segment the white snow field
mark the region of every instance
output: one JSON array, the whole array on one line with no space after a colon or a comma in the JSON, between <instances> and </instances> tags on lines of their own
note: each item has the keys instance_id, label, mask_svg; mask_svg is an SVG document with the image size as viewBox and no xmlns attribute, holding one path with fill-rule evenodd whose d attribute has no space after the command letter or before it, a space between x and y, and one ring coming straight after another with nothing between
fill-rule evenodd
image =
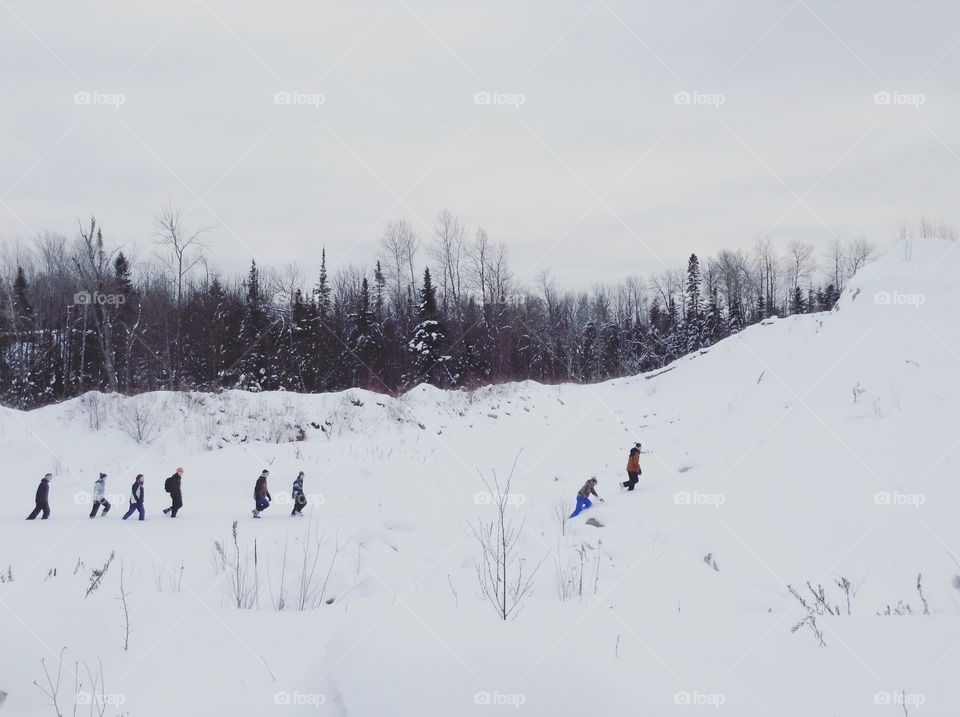
<instances>
[{"instance_id":1,"label":"white snow field","mask_svg":"<svg viewBox=\"0 0 960 717\"><path fill-rule=\"evenodd\" d=\"M147 716L183 715L610 715L956 715L960 706L955 680L960 664L960 432L956 416L960 400L960 249L955 242L919 242L898 246L853 278L834 312L768 321L656 373L589 386L521 383L459 393L420 386L398 400L357 389L334 395L158 393L132 398L95 394L31 412L0 411L3 494L0 524L0 715L54 716L41 659L54 679L63 647L59 713ZM519 453L507 512L524 527L519 547L527 574L543 561L516 616L504 623L480 594L475 564L482 552L469 524L496 514L479 474L505 478ZM214 550L219 540L233 562L232 522L237 521L241 562L252 580L254 541L259 592L237 607L235 575ZM575 493L592 474L605 501L561 527L554 514L557 499L572 511ZM130 484L138 471L146 475L147 521L120 521ZM88 519L88 496L98 471L106 472L114 506L107 518ZM163 480L182 465L185 506L176 520L164 517ZM643 441L642 479L635 493L620 492L627 452L634 441ZM38 481L52 470L51 519L26 522ZM288 517L290 483L301 469L313 501L302 519ZM258 521L251 517L253 482L268 467L274 503ZM303 560L311 529L327 541ZM120 581L122 571L130 624L128 650ZM89 596L92 572L116 556ZM301 577L312 572L312 584L301 600Z\"/></svg>"}]
</instances>

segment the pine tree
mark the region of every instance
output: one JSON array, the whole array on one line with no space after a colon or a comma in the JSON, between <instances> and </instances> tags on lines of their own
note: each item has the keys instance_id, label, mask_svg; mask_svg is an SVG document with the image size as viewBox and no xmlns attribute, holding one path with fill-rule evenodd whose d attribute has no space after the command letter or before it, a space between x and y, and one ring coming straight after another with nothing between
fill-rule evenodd
<instances>
[{"instance_id":1,"label":"pine tree","mask_svg":"<svg viewBox=\"0 0 960 717\"><path fill-rule=\"evenodd\" d=\"M370 385L375 382L380 382L377 370L382 336L377 317L371 309L368 280L364 276L361 285L356 313L351 316L353 326L349 339L349 344L352 352L354 377L362 385Z\"/></svg>"},{"instance_id":2,"label":"pine tree","mask_svg":"<svg viewBox=\"0 0 960 717\"><path fill-rule=\"evenodd\" d=\"M438 386L443 386L448 376L445 365L450 358L443 353L445 336L443 324L438 320L436 293L428 267L424 273L423 285L420 291L420 302L417 314L420 321L414 329L408 347L413 359L412 380L416 382L426 382Z\"/></svg>"},{"instance_id":3,"label":"pine tree","mask_svg":"<svg viewBox=\"0 0 960 717\"><path fill-rule=\"evenodd\" d=\"M378 322L382 322L384 317L386 278L383 272L379 259L376 263L374 271L374 309Z\"/></svg>"},{"instance_id":4,"label":"pine tree","mask_svg":"<svg viewBox=\"0 0 960 717\"><path fill-rule=\"evenodd\" d=\"M321 266L317 284L314 289L314 293L319 315L320 321L326 321L330 310L330 304L331 288L329 284L326 266L325 247L322 251Z\"/></svg>"},{"instance_id":5,"label":"pine tree","mask_svg":"<svg viewBox=\"0 0 960 717\"><path fill-rule=\"evenodd\" d=\"M271 357L275 355L272 350L269 334L269 318L268 309L261 290L259 272L255 260L252 260L246 284L247 291L245 312L241 328L241 352L243 356L240 364L241 374L239 378L240 387L255 391L267 390L272 387Z\"/></svg>"},{"instance_id":6,"label":"pine tree","mask_svg":"<svg viewBox=\"0 0 960 717\"><path fill-rule=\"evenodd\" d=\"M593 321L588 321L582 328L579 350L579 358L580 366L579 377L581 381L592 382L597 380L599 373L599 366L598 333L596 325Z\"/></svg>"},{"instance_id":7,"label":"pine tree","mask_svg":"<svg viewBox=\"0 0 960 717\"><path fill-rule=\"evenodd\" d=\"M804 313L805 308L805 304L802 291L799 286L796 285L791 302L790 309L791 314L799 314Z\"/></svg>"}]
</instances>

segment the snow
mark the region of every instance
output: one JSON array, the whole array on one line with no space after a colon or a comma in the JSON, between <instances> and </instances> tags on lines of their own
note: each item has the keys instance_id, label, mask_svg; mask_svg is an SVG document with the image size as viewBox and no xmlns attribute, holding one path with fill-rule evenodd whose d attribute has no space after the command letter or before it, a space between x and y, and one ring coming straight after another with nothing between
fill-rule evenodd
<instances>
[{"instance_id":1,"label":"snow","mask_svg":"<svg viewBox=\"0 0 960 717\"><path fill-rule=\"evenodd\" d=\"M421 384L398 399L357 389L323 396L286 393L150 394L133 398L95 394L28 412L0 409L5 499L0 507L0 573L15 579L0 583L0 690L8 694L0 715L53 715L34 680L44 683L41 659L54 671L61 648L66 647L59 708L71 715L76 661L83 683L102 660L108 714L341 715L595 714L882 715L915 714L955 712L952 678L960 664L957 466L960 328L953 313L960 297L960 251L954 242L919 242L898 247L854 276L834 312L764 322L656 373L585 386L520 383L452 393ZM545 560L517 619L501 623L479 594L474 565L481 552L469 524L494 513L482 476L505 478L519 452L508 512L526 523L521 548L529 567ZM336 544L340 547L322 603L310 610L275 610L284 545L288 599L296 591L306 531L325 530L317 572L325 576ZM242 555L256 546L261 585L258 609L231 606L227 576L218 568L214 540L232 547L231 524L237 520ZM827 647L821 647L809 626L790 632L807 614L786 587L789 583L812 603L806 582L822 586L841 614L816 616ZM561 529L553 513L557 499L572 511L576 490L593 474L605 499ZM162 517L163 480L183 465L184 508L176 521ZM135 473L146 474L147 521L120 521ZM38 479L51 470L51 520L26 522ZM642 440L642 479L635 493L620 493L628 447ZM253 482L268 467L274 503L258 522L251 519ZM87 519L89 492L102 470L113 507L107 518ZM290 483L301 469L311 503L303 519L288 518ZM558 599L557 575L579 564L584 553L583 595ZM126 652L119 579L122 556L132 631ZM99 589L85 597L91 572L116 553ZM836 579L854 583L850 616ZM909 603L913 615L877 614ZM932 615L923 615L918 575Z\"/></svg>"}]
</instances>

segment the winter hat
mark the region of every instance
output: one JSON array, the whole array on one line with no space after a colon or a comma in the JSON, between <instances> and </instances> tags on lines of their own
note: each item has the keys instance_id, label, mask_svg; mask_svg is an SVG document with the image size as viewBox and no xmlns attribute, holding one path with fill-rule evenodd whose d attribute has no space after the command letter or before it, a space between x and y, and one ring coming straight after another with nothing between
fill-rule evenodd
<instances>
[{"instance_id":1,"label":"winter hat","mask_svg":"<svg viewBox=\"0 0 960 717\"><path fill-rule=\"evenodd\" d=\"M99 478L102 479L106 478L107 476L107 474L102 472L99 474Z\"/></svg>"},{"instance_id":2,"label":"winter hat","mask_svg":"<svg viewBox=\"0 0 960 717\"><path fill-rule=\"evenodd\" d=\"M265 469L261 472L261 476L265 476L269 475L269 471L266 469Z\"/></svg>"},{"instance_id":3,"label":"winter hat","mask_svg":"<svg viewBox=\"0 0 960 717\"><path fill-rule=\"evenodd\" d=\"M48 473L44 475L44 479L48 480L52 479L53 475L52 473Z\"/></svg>"}]
</instances>

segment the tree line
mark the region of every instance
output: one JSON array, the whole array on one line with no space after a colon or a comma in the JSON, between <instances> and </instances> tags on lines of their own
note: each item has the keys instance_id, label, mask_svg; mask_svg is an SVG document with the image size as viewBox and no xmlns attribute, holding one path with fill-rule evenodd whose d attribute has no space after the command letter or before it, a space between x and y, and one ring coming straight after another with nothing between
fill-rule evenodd
<instances>
[{"instance_id":1,"label":"tree line","mask_svg":"<svg viewBox=\"0 0 960 717\"><path fill-rule=\"evenodd\" d=\"M507 248L446 210L439 214L431 237L421 238L406 219L388 224L370 265L343 267L329 274L323 249L319 276L306 278L296 264L278 269L252 263L244 276L224 277L208 261L204 227L190 227L180 211L167 206L158 213L149 254L136 258L111 242L95 218L81 224L73 238L53 233L2 245L0 309L0 401L7 406L30 408L73 397L93 389L130 394L153 390L216 390L226 388L320 392L357 387L396 393L424 381L444 389L515 380L594 382L655 369L770 317L830 310L848 278L872 258L873 246L865 240L835 241L827 254L818 256L811 244L792 242L782 249L769 239L758 240L753 250L722 250L703 261L692 253L686 266L578 291L562 290L545 270L532 285L522 285L511 271Z\"/></svg>"}]
</instances>

